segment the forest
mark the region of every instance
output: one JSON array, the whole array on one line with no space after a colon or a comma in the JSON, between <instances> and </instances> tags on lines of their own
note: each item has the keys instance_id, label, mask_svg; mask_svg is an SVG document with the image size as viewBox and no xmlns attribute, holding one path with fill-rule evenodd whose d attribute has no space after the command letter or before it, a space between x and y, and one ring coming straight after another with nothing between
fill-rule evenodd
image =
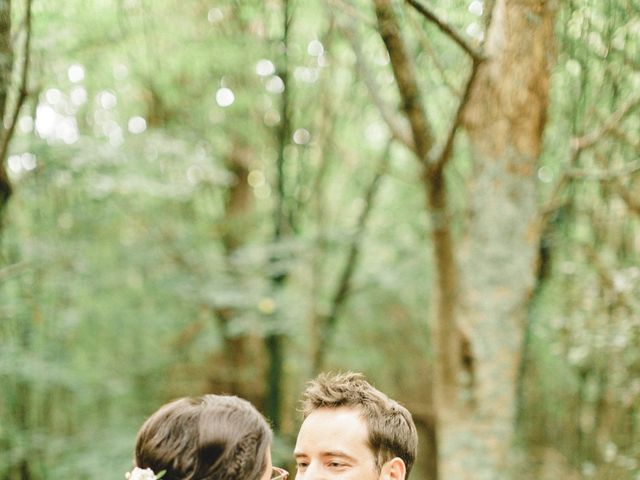
<instances>
[{"instance_id":1,"label":"forest","mask_svg":"<svg viewBox=\"0 0 640 480\"><path fill-rule=\"evenodd\" d=\"M268 418L275 432L274 461L295 471L292 452L300 422L299 399L307 381L322 371L356 371L411 410L420 435L419 454L412 480L640 480L640 2L631 0L0 0L0 335L0 480L119 478L130 468L136 431L146 417L169 399L212 392L234 394L250 400Z\"/></svg>"}]
</instances>

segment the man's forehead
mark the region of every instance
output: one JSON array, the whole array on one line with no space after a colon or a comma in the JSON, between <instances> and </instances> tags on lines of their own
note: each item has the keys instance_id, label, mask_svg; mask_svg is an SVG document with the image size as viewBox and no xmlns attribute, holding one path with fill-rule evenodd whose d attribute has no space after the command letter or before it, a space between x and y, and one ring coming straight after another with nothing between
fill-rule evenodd
<instances>
[{"instance_id":1,"label":"man's forehead","mask_svg":"<svg viewBox=\"0 0 640 480\"><path fill-rule=\"evenodd\" d=\"M341 445L351 446L355 444L368 445L368 431L367 426L358 409L349 407L340 407L338 408L322 408L315 410L309 414L302 424L298 437L297 448L312 445L316 450L321 449L327 451L343 451L349 453L352 448L337 448Z\"/></svg>"},{"instance_id":2,"label":"man's forehead","mask_svg":"<svg viewBox=\"0 0 640 480\"><path fill-rule=\"evenodd\" d=\"M321 407L316 409L309 413L305 419L305 423L313 424L314 423L325 424L329 426L341 426L345 428L358 425L364 427L366 430L366 422L362 414L362 410L360 407L346 406L342 406L338 407Z\"/></svg>"}]
</instances>

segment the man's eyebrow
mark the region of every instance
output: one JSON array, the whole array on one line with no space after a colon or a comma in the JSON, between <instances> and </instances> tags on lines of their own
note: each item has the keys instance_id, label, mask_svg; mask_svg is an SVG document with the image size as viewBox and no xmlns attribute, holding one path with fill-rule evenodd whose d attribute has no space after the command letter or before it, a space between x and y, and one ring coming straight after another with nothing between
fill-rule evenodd
<instances>
[{"instance_id":1,"label":"man's eyebrow","mask_svg":"<svg viewBox=\"0 0 640 480\"><path fill-rule=\"evenodd\" d=\"M326 457L337 457L347 459L353 461L356 459L347 453L342 451L337 450L335 451L331 451L321 452L319 456ZM304 457L308 457L308 455L302 451L294 451L294 457L297 458Z\"/></svg>"},{"instance_id":2,"label":"man's eyebrow","mask_svg":"<svg viewBox=\"0 0 640 480\"><path fill-rule=\"evenodd\" d=\"M355 458L347 453L339 450L335 450L337 451L332 451L322 452L321 454L322 456L331 457L337 457L346 459L351 460L355 460Z\"/></svg>"}]
</instances>

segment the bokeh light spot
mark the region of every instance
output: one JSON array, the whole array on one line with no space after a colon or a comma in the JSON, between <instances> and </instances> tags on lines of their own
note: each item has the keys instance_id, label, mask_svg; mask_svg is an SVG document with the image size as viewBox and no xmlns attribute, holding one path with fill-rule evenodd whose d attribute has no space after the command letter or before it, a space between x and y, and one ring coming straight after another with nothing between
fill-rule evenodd
<instances>
[{"instance_id":1,"label":"bokeh light spot","mask_svg":"<svg viewBox=\"0 0 640 480\"><path fill-rule=\"evenodd\" d=\"M247 180L248 184L253 187L260 187L264 185L265 183L265 178L263 172L258 170L252 170L248 175Z\"/></svg>"},{"instance_id":2,"label":"bokeh light spot","mask_svg":"<svg viewBox=\"0 0 640 480\"><path fill-rule=\"evenodd\" d=\"M279 76L275 75L266 82L265 88L271 93L281 93L285 91L285 86L283 80Z\"/></svg>"},{"instance_id":3,"label":"bokeh light spot","mask_svg":"<svg viewBox=\"0 0 640 480\"><path fill-rule=\"evenodd\" d=\"M296 144L301 145L305 145L309 143L311 136L308 130L307 130L303 128L299 128L294 132L293 136L293 140Z\"/></svg>"},{"instance_id":4,"label":"bokeh light spot","mask_svg":"<svg viewBox=\"0 0 640 480\"><path fill-rule=\"evenodd\" d=\"M74 64L69 67L68 72L68 77L71 82L76 83L81 82L85 77L85 71L82 65L78 64Z\"/></svg>"},{"instance_id":5,"label":"bokeh light spot","mask_svg":"<svg viewBox=\"0 0 640 480\"><path fill-rule=\"evenodd\" d=\"M138 116L134 116L128 120L128 124L127 126L129 132L135 134L139 134L145 131L147 127L146 120L142 117Z\"/></svg>"},{"instance_id":6,"label":"bokeh light spot","mask_svg":"<svg viewBox=\"0 0 640 480\"><path fill-rule=\"evenodd\" d=\"M260 59L256 64L256 68L255 68L257 75L262 76L267 76L271 75L275 73L275 66L270 60L266 59Z\"/></svg>"},{"instance_id":7,"label":"bokeh light spot","mask_svg":"<svg viewBox=\"0 0 640 480\"><path fill-rule=\"evenodd\" d=\"M228 88L224 87L219 89L216 93L216 101L219 106L223 107L227 107L233 104L235 100L235 96L232 90Z\"/></svg>"}]
</instances>

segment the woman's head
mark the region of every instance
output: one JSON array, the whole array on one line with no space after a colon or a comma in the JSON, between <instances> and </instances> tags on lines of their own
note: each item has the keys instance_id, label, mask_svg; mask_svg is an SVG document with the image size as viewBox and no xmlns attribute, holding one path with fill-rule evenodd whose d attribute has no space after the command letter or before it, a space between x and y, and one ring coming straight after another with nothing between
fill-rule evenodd
<instances>
[{"instance_id":1,"label":"woman's head","mask_svg":"<svg viewBox=\"0 0 640 480\"><path fill-rule=\"evenodd\" d=\"M150 468L156 473L166 470L163 480L261 480L271 468L270 449L272 434L267 422L249 402L233 396L206 395L200 398L183 398L163 406L146 421L138 432L135 450L135 464L141 468Z\"/></svg>"}]
</instances>

